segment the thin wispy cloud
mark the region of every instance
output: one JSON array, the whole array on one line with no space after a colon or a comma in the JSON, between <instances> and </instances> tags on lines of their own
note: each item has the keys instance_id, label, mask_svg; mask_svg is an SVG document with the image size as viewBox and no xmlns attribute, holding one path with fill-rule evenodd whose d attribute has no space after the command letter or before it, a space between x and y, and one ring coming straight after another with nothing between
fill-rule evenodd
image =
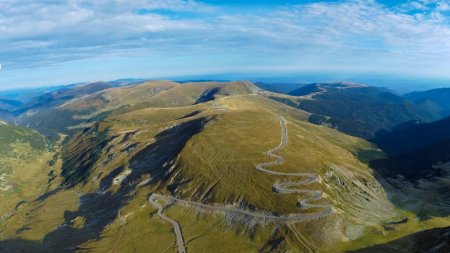
<instances>
[{"instance_id":1,"label":"thin wispy cloud","mask_svg":"<svg viewBox=\"0 0 450 253\"><path fill-rule=\"evenodd\" d=\"M173 67L170 75L177 76L186 71L180 71L180 57L186 60L187 67L197 74L223 70L230 72L267 70L271 67L278 72L290 72L310 70L363 71L382 73L409 74L450 78L450 27L449 22L450 2L431 0L405 1L389 6L373 0L323 1L293 4L281 1L270 5L234 6L230 3L213 4L197 1L169 0L165 1L105 1L74 0L70 1L34 1L0 0L0 53L3 69L0 75L0 84L25 82L25 78L17 77L25 71L38 72L42 82L55 82L50 74L44 75L47 68L70 68L78 60L88 65L92 62L92 71L83 78L91 79L96 71L104 71L98 76L107 76L109 61L101 69L95 70L99 60L106 58L129 67L131 73L150 77L158 75L158 66ZM148 73L142 67L138 73L131 71L135 66L128 64L136 57L149 68ZM64 79L60 75L58 81ZM71 72L67 69L63 73Z\"/></svg>"}]
</instances>

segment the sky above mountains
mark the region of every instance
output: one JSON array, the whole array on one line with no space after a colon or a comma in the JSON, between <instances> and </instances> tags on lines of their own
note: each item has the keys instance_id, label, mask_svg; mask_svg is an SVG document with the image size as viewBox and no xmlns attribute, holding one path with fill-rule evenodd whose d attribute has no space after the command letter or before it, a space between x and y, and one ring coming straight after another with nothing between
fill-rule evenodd
<instances>
[{"instance_id":1,"label":"sky above mountains","mask_svg":"<svg viewBox=\"0 0 450 253\"><path fill-rule=\"evenodd\" d=\"M98 0L38 1L2 0L0 4L0 89L114 79L125 77L156 78L221 77L227 79L253 77L314 75L328 79L344 79L352 76L406 78L450 80L450 0L379 1L365 0L331 1L313 1L309 0L273 1L256 0L238 1L216 0L193 1L173 0Z\"/></svg>"}]
</instances>

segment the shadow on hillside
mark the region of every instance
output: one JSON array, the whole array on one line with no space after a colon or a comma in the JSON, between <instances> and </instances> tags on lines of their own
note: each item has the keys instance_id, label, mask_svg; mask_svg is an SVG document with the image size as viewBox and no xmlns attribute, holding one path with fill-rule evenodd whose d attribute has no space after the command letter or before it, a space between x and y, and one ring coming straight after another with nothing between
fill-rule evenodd
<instances>
[{"instance_id":1,"label":"shadow on hillside","mask_svg":"<svg viewBox=\"0 0 450 253\"><path fill-rule=\"evenodd\" d=\"M19 239L12 239L8 240L0 241L0 252L9 252L13 253L17 252L26 253L30 252L37 253L44 253L46 252L43 247L41 243L38 242Z\"/></svg>"},{"instance_id":2,"label":"shadow on hillside","mask_svg":"<svg viewBox=\"0 0 450 253\"><path fill-rule=\"evenodd\" d=\"M66 211L64 215L65 223L45 236L42 244L37 242L18 240L12 240L0 241L0 249L9 249L1 252L72 252L78 249L78 245L90 241L100 239L102 230L117 218L120 210L133 196L137 187L141 182L143 175L149 175L152 179L149 183L156 183L170 176L171 171L164 169L163 165L168 162L175 160L179 153L183 148L188 140L194 135L200 132L207 121L212 119L200 118L179 125L166 130L162 132L155 137L156 141L133 156L130 161L130 165L132 172L127 178L122 181L120 189L115 193L101 191L97 193L91 193L84 195L80 198L80 205L78 210L74 212ZM119 174L123 168L120 167L113 171L101 181L101 186L104 191L112 185L114 177ZM73 219L83 215L85 221L85 225L79 229L74 228L70 225Z\"/></svg>"},{"instance_id":3,"label":"shadow on hillside","mask_svg":"<svg viewBox=\"0 0 450 253\"><path fill-rule=\"evenodd\" d=\"M204 91L197 100L194 104L198 104L206 102L213 100L214 100L214 97L220 90L221 89L216 87L209 90Z\"/></svg>"},{"instance_id":4,"label":"shadow on hillside","mask_svg":"<svg viewBox=\"0 0 450 253\"><path fill-rule=\"evenodd\" d=\"M358 158L363 162L368 164L374 171L374 176L383 187L392 203L401 209L407 210L415 213L419 219L424 220L428 219L433 216L446 217L450 214L450 193L448 190L450 187L450 165L444 164L450 161L450 141L439 142L431 145L412 150L405 149L404 144L397 144L393 141L384 139L384 146L380 145L383 149L385 154L370 150L362 150L358 152ZM416 135L409 138L427 139L425 137ZM398 139L394 134L392 140ZM382 137L386 138L387 134ZM389 146L385 145L390 142Z\"/></svg>"},{"instance_id":5,"label":"shadow on hillside","mask_svg":"<svg viewBox=\"0 0 450 253\"><path fill-rule=\"evenodd\" d=\"M197 115L201 113L203 111L199 110L195 110L197 111L194 111L190 113L184 115L178 118L178 120L183 119L189 118Z\"/></svg>"},{"instance_id":6,"label":"shadow on hillside","mask_svg":"<svg viewBox=\"0 0 450 253\"><path fill-rule=\"evenodd\" d=\"M410 252L450 252L450 227L441 228L431 229L411 234L401 238L386 243L373 246L349 252L354 253L387 253Z\"/></svg>"}]
</instances>

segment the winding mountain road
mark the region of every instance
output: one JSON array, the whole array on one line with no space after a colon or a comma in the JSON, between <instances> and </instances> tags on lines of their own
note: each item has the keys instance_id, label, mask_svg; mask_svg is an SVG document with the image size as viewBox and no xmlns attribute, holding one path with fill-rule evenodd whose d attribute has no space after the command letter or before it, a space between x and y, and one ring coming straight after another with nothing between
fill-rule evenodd
<instances>
[{"instance_id":1,"label":"winding mountain road","mask_svg":"<svg viewBox=\"0 0 450 253\"><path fill-rule=\"evenodd\" d=\"M332 209L330 205L326 205L310 204L309 201L319 200L322 196L323 192L318 190L299 189L295 187L311 184L318 181L318 175L313 173L288 173L278 172L266 169L266 168L283 164L285 161L284 157L274 153L281 149L287 144L288 138L286 124L286 120L280 116L281 138L280 144L276 147L266 152L266 155L277 159L275 161L257 164L256 169L261 172L271 175L278 176L300 177L306 179L299 181L287 181L274 184L273 187L274 191L281 194L293 194L297 193L302 194L309 195L309 197L302 200L299 203L300 208L304 209L317 208L322 208L324 211L314 214L317 218L332 214ZM306 214L297 214L301 216Z\"/></svg>"},{"instance_id":2,"label":"winding mountain road","mask_svg":"<svg viewBox=\"0 0 450 253\"><path fill-rule=\"evenodd\" d=\"M152 194L149 198L149 202L156 208L158 209L158 213L157 213L160 218L170 223L173 227L176 236L176 240L178 248L178 252L181 253L186 253L185 244L181 230L181 228L179 224L174 220L164 215L163 212L164 208L157 202L156 197L161 195Z\"/></svg>"},{"instance_id":3,"label":"winding mountain road","mask_svg":"<svg viewBox=\"0 0 450 253\"><path fill-rule=\"evenodd\" d=\"M164 208L156 202L158 198L164 199L176 203L205 210L215 211L238 214L255 218L265 221L275 221L288 223L313 220L327 216L332 213L332 207L328 205L310 204L309 202L321 199L323 192L318 190L299 189L295 187L308 185L318 181L318 175L313 173L286 173L269 170L266 168L280 165L284 163L285 159L284 157L275 153L284 147L288 143L286 121L283 117L280 117L280 126L282 130L281 141L278 146L266 152L267 156L277 159L271 162L261 163L256 165L256 170L274 176L279 176L300 177L305 179L298 181L286 181L274 184L273 187L274 192L281 194L299 194L310 195L299 202L299 207L304 210L312 208L320 208L324 210L316 213L300 214L299 213L286 215L273 215L268 213L251 211L230 206L209 205L198 202L183 200L175 197L162 195L154 193L149 197L149 202L158 209L158 214L162 219L171 223L175 231L178 248L179 253L186 253L185 245L180 226L176 221L162 214Z\"/></svg>"}]
</instances>

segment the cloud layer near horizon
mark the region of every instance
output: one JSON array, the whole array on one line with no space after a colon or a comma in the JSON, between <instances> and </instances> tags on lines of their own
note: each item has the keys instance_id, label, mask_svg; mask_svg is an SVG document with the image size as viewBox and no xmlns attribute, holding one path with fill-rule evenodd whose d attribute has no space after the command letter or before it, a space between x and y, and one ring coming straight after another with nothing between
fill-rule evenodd
<instances>
[{"instance_id":1,"label":"cloud layer near horizon","mask_svg":"<svg viewBox=\"0 0 450 253\"><path fill-rule=\"evenodd\" d=\"M152 68L160 64L168 68L173 67L172 71L160 75L183 75L190 71L196 74L215 72L262 71L285 72L308 71L330 71L383 73L405 75L433 76L441 78L450 78L450 47L449 0L429 0L405 1L389 6L370 0L326 1L302 3L284 3L278 0L276 5L255 5L247 6L228 4L210 4L198 1L168 0L163 1L151 0L126 1L122 0L102 0L36 1L5 0L0 2L0 52L3 69L0 73L0 83L17 80L14 76L26 70L30 72L58 66L69 66L76 61L97 62L101 59L124 60L129 65L133 58L139 58L138 62ZM183 71L178 70L184 63L188 67ZM159 71L155 70L148 75L158 75ZM40 77L46 80L41 72Z\"/></svg>"}]
</instances>

